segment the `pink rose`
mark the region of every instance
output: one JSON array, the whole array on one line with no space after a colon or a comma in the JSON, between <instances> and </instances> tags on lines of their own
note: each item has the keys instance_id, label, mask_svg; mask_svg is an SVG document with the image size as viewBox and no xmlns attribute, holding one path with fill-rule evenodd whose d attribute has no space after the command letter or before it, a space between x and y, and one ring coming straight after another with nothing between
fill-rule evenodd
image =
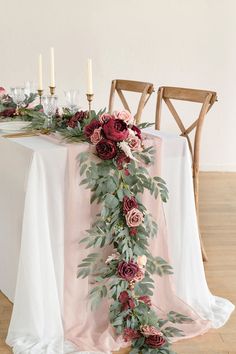
<instances>
[{"instance_id":1,"label":"pink rose","mask_svg":"<svg viewBox=\"0 0 236 354\"><path fill-rule=\"evenodd\" d=\"M139 151L142 150L141 143L141 141L138 136L136 136L129 138L128 143L129 147L130 145L131 150L135 151Z\"/></svg>"},{"instance_id":2,"label":"pink rose","mask_svg":"<svg viewBox=\"0 0 236 354\"><path fill-rule=\"evenodd\" d=\"M136 208L131 209L133 210L128 211L126 215L125 216L127 225L130 227L136 227L140 225L143 221L143 215L141 211Z\"/></svg>"},{"instance_id":3,"label":"pink rose","mask_svg":"<svg viewBox=\"0 0 236 354\"><path fill-rule=\"evenodd\" d=\"M0 87L0 97L4 96L6 94L6 90L2 87Z\"/></svg>"},{"instance_id":4,"label":"pink rose","mask_svg":"<svg viewBox=\"0 0 236 354\"><path fill-rule=\"evenodd\" d=\"M145 336L153 336L157 335L158 336L163 337L163 333L158 329L156 327L147 325L144 325L140 327L140 329L141 333Z\"/></svg>"},{"instance_id":5,"label":"pink rose","mask_svg":"<svg viewBox=\"0 0 236 354\"><path fill-rule=\"evenodd\" d=\"M101 129L102 129L101 127L99 128L94 129L93 133L90 137L90 139L92 143L92 144L96 145L102 138L101 133Z\"/></svg>"},{"instance_id":6,"label":"pink rose","mask_svg":"<svg viewBox=\"0 0 236 354\"><path fill-rule=\"evenodd\" d=\"M108 122L112 117L114 120L114 116L111 115L107 113L105 113L99 116L99 120L102 124Z\"/></svg>"},{"instance_id":7,"label":"pink rose","mask_svg":"<svg viewBox=\"0 0 236 354\"><path fill-rule=\"evenodd\" d=\"M128 123L128 125L133 123L134 119L131 113L127 110L121 110L123 111L115 112L115 117L116 115L117 119L119 119L123 120L127 125Z\"/></svg>"},{"instance_id":8,"label":"pink rose","mask_svg":"<svg viewBox=\"0 0 236 354\"><path fill-rule=\"evenodd\" d=\"M147 258L146 255L141 255L143 256L138 256L137 261L138 265L141 267L145 266L147 262Z\"/></svg>"},{"instance_id":9,"label":"pink rose","mask_svg":"<svg viewBox=\"0 0 236 354\"><path fill-rule=\"evenodd\" d=\"M145 275L145 271L142 267L141 269L138 270L140 271L138 271L133 279L134 281L138 282L144 279Z\"/></svg>"}]
</instances>

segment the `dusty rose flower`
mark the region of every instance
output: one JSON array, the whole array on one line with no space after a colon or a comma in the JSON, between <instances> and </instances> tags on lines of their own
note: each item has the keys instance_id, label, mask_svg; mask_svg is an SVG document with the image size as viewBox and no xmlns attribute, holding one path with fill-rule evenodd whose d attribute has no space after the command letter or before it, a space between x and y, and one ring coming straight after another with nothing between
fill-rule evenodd
<instances>
[{"instance_id":1,"label":"dusty rose flower","mask_svg":"<svg viewBox=\"0 0 236 354\"><path fill-rule=\"evenodd\" d=\"M99 127L101 128L94 129L93 133L90 137L90 139L92 143L92 144L96 145L102 138L101 133L101 129L103 128Z\"/></svg>"},{"instance_id":2,"label":"dusty rose flower","mask_svg":"<svg viewBox=\"0 0 236 354\"><path fill-rule=\"evenodd\" d=\"M145 275L145 271L142 267L141 269L138 270L140 271L138 271L133 279L134 281L138 282L144 279Z\"/></svg>"},{"instance_id":3,"label":"dusty rose flower","mask_svg":"<svg viewBox=\"0 0 236 354\"><path fill-rule=\"evenodd\" d=\"M141 267L145 266L147 262L147 258L146 255L141 255L143 256L138 256L137 260L137 264Z\"/></svg>"},{"instance_id":4,"label":"dusty rose flower","mask_svg":"<svg viewBox=\"0 0 236 354\"><path fill-rule=\"evenodd\" d=\"M141 296L138 298L138 300L143 302L148 306L150 306L148 307L152 306L151 300L149 296L145 295Z\"/></svg>"},{"instance_id":5,"label":"dusty rose flower","mask_svg":"<svg viewBox=\"0 0 236 354\"><path fill-rule=\"evenodd\" d=\"M122 170L124 166L125 165L130 162L130 158L126 156L124 152L122 152L118 154L116 159L117 167L120 170Z\"/></svg>"},{"instance_id":6,"label":"dusty rose flower","mask_svg":"<svg viewBox=\"0 0 236 354\"><path fill-rule=\"evenodd\" d=\"M99 116L99 120L102 124L105 123L107 123L112 117L114 120L114 116L107 113L105 113Z\"/></svg>"},{"instance_id":7,"label":"dusty rose flower","mask_svg":"<svg viewBox=\"0 0 236 354\"><path fill-rule=\"evenodd\" d=\"M123 199L123 213L126 214L131 210L135 208L137 209L138 208L138 204L135 197L133 196L129 198L130 197L125 196Z\"/></svg>"},{"instance_id":8,"label":"dusty rose flower","mask_svg":"<svg viewBox=\"0 0 236 354\"><path fill-rule=\"evenodd\" d=\"M159 335L157 336L163 337L163 333L158 329L156 327L147 325L144 325L140 327L140 332L145 336L154 336Z\"/></svg>"},{"instance_id":9,"label":"dusty rose flower","mask_svg":"<svg viewBox=\"0 0 236 354\"><path fill-rule=\"evenodd\" d=\"M139 209L135 208L131 210L125 215L127 225L130 227L136 227L140 225L143 221L143 215L141 211Z\"/></svg>"},{"instance_id":10,"label":"dusty rose flower","mask_svg":"<svg viewBox=\"0 0 236 354\"><path fill-rule=\"evenodd\" d=\"M111 118L107 122L103 124L103 130L105 135L107 139L118 142L125 140L128 136L128 129L127 124L123 121L124 120Z\"/></svg>"},{"instance_id":11,"label":"dusty rose flower","mask_svg":"<svg viewBox=\"0 0 236 354\"><path fill-rule=\"evenodd\" d=\"M128 281L134 280L133 279L138 272L139 270L139 266L135 263L131 261L127 262L123 261L119 263L118 268L118 275L122 278Z\"/></svg>"},{"instance_id":12,"label":"dusty rose flower","mask_svg":"<svg viewBox=\"0 0 236 354\"><path fill-rule=\"evenodd\" d=\"M132 124L134 120L134 119L131 113L127 110L121 110L123 111L114 112L114 115L118 118L116 119L120 119L122 120L127 124Z\"/></svg>"},{"instance_id":13,"label":"dusty rose flower","mask_svg":"<svg viewBox=\"0 0 236 354\"><path fill-rule=\"evenodd\" d=\"M125 311L129 309L134 309L135 305L135 304L134 300L130 297L127 291L122 291L124 292L121 292L118 299L122 305L122 311Z\"/></svg>"},{"instance_id":14,"label":"dusty rose flower","mask_svg":"<svg viewBox=\"0 0 236 354\"><path fill-rule=\"evenodd\" d=\"M129 231L129 235L132 236L136 236L138 231L137 230L136 228L131 228Z\"/></svg>"},{"instance_id":15,"label":"dusty rose flower","mask_svg":"<svg viewBox=\"0 0 236 354\"><path fill-rule=\"evenodd\" d=\"M131 150L136 151L140 151L142 150L141 141L136 135L135 137L129 138L128 143L129 147L130 145Z\"/></svg>"},{"instance_id":16,"label":"dusty rose flower","mask_svg":"<svg viewBox=\"0 0 236 354\"><path fill-rule=\"evenodd\" d=\"M137 126L133 125L131 128L135 133L136 137L137 135L140 140L142 139L141 132L141 131Z\"/></svg>"},{"instance_id":17,"label":"dusty rose flower","mask_svg":"<svg viewBox=\"0 0 236 354\"><path fill-rule=\"evenodd\" d=\"M104 160L109 160L115 157L117 153L117 148L115 142L106 139L102 139L97 143L96 148L96 150L99 157Z\"/></svg>"},{"instance_id":18,"label":"dusty rose flower","mask_svg":"<svg viewBox=\"0 0 236 354\"><path fill-rule=\"evenodd\" d=\"M137 339L140 337L140 332L139 332L136 330L129 328L125 328L123 333L123 337L126 343L127 342L132 341L132 340Z\"/></svg>"},{"instance_id":19,"label":"dusty rose flower","mask_svg":"<svg viewBox=\"0 0 236 354\"><path fill-rule=\"evenodd\" d=\"M149 347L154 348L160 348L166 344L166 341L164 337L157 335L154 335L147 337L145 341L145 345L146 343Z\"/></svg>"},{"instance_id":20,"label":"dusty rose flower","mask_svg":"<svg viewBox=\"0 0 236 354\"><path fill-rule=\"evenodd\" d=\"M92 134L93 134L94 130L99 128L100 126L101 128L101 123L97 120L93 119L95 120L92 120L89 124L84 127L84 133L88 139Z\"/></svg>"},{"instance_id":21,"label":"dusty rose flower","mask_svg":"<svg viewBox=\"0 0 236 354\"><path fill-rule=\"evenodd\" d=\"M6 90L2 87L0 87L0 97L4 96L6 94Z\"/></svg>"}]
</instances>

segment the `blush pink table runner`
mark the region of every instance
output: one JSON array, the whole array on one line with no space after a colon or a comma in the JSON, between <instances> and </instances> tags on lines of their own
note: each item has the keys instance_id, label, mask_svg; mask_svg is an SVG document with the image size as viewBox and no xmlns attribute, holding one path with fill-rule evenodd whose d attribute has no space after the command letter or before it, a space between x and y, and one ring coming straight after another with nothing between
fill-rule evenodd
<instances>
[{"instance_id":1,"label":"blush pink table runner","mask_svg":"<svg viewBox=\"0 0 236 354\"><path fill-rule=\"evenodd\" d=\"M109 352L117 350L124 344L120 338L116 339L114 332L109 323L108 315L109 311L109 300L104 300L99 308L95 311L91 312L87 295L92 286L89 278L76 280L77 267L81 260L92 251L83 249L83 244L78 245L78 241L85 236L84 230L88 230L95 219L98 209L96 206L88 207L91 193L79 184L80 177L76 160L79 151L88 150L88 145L82 148L72 144L69 149L68 164L68 174L67 197L66 211L67 211L65 241L64 314L65 335L67 339L75 344L79 351L92 351ZM192 308L177 297L174 284L172 280L172 276L165 276L163 277L155 276L155 286L154 295L152 300L157 312L164 318L168 312L172 310L191 317L195 321L190 324L181 325L177 326L184 331L186 339L206 332L211 326L210 322L200 318ZM161 202L154 199L148 192L143 197L145 206L152 214L159 227L159 231L157 237L152 240L150 245L153 255L160 256L171 263L168 252L167 231L163 207ZM155 164L150 168L153 176L160 175L161 157L161 139L147 136L145 140L145 145L154 145L156 148ZM179 340L181 338L173 338L173 341Z\"/></svg>"},{"instance_id":2,"label":"blush pink table runner","mask_svg":"<svg viewBox=\"0 0 236 354\"><path fill-rule=\"evenodd\" d=\"M98 207L89 204L90 192L79 185L81 178L78 172L77 157L79 153L90 148L88 144L66 144L55 138L45 137L0 139L0 165L4 167L4 174L0 174L0 194L6 196L5 202L0 207L6 217L1 223L0 242L7 247L0 248L0 258L7 261L1 265L7 279L11 263L7 260L13 256L19 259L18 266L11 269L17 278L16 285L13 280L6 285L0 275L0 288L14 303L12 317L6 342L13 348L14 354L67 354L99 352L109 353L123 345L121 340L116 338L108 320L108 311L109 303L105 300L96 312L91 312L87 295L91 285L89 279L76 279L77 267L87 252L79 242L94 219ZM180 137L168 136L162 133L149 130L146 137L157 147L156 161L151 171L153 175L161 175L167 182L170 192L170 199L165 207L147 194L143 196L145 204L154 216L159 226L157 238L153 240L150 246L154 255L162 257L174 266L174 275L155 278L155 292L152 300L158 313L164 316L170 309L192 317L195 323L181 326L187 338L202 334L211 327L220 327L226 322L234 308L228 300L213 296L208 289L203 268L194 205L190 157L186 140ZM21 221L13 229L20 241L17 248L4 222L10 218L13 200L7 200L12 188L8 181L17 181L17 188L25 190L25 198L17 207L23 216ZM17 171L14 170L16 156L20 156L26 163L21 165ZM22 185L15 178L21 171L23 176L28 176ZM24 169L29 169L28 173L24 174ZM7 251L8 257L2 257ZM9 166L8 161L13 161Z\"/></svg>"}]
</instances>

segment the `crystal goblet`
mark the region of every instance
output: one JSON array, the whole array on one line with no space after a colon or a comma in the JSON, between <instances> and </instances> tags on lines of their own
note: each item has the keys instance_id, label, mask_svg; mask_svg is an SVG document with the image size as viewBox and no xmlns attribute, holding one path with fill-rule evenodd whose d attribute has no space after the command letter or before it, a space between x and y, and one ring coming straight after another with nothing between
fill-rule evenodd
<instances>
[{"instance_id":1,"label":"crystal goblet","mask_svg":"<svg viewBox=\"0 0 236 354\"><path fill-rule=\"evenodd\" d=\"M66 90L68 91L64 91L66 103L66 105L73 114L77 112L79 108L78 105L78 99L79 91L77 90Z\"/></svg>"},{"instance_id":2,"label":"crystal goblet","mask_svg":"<svg viewBox=\"0 0 236 354\"><path fill-rule=\"evenodd\" d=\"M10 95L12 98L17 107L16 111L17 109L17 112L22 105L23 104L26 97L25 92L25 88L23 87L13 87L15 88L11 88L11 93Z\"/></svg>"},{"instance_id":3,"label":"crystal goblet","mask_svg":"<svg viewBox=\"0 0 236 354\"><path fill-rule=\"evenodd\" d=\"M44 112L46 116L44 127L45 128L47 129L52 128L53 124L53 116L56 114L58 97L54 95L55 96L48 95L46 95L42 97L42 103Z\"/></svg>"}]
</instances>

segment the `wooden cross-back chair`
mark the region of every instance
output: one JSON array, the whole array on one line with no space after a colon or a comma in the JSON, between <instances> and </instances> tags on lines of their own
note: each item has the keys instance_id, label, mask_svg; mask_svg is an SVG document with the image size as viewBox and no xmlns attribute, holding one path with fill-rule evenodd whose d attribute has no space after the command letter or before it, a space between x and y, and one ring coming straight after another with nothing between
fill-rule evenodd
<instances>
[{"instance_id":1,"label":"wooden cross-back chair","mask_svg":"<svg viewBox=\"0 0 236 354\"><path fill-rule=\"evenodd\" d=\"M149 99L151 95L154 91L154 88L152 83L136 81L126 80L113 80L111 86L109 104L109 113L111 114L113 111L114 107L114 103L115 93L117 92L118 95L125 109L131 112L130 108L126 99L124 95L123 91L128 91L132 92L141 93L141 95L138 106L137 111L134 116L135 120L137 124L140 123L141 119L142 112Z\"/></svg>"},{"instance_id":2,"label":"wooden cross-back chair","mask_svg":"<svg viewBox=\"0 0 236 354\"><path fill-rule=\"evenodd\" d=\"M156 129L160 130L161 120L161 114L162 102L165 102L169 110L176 122L180 130L180 135L187 138L188 143L192 157L193 179L194 190L195 200L197 215L198 217L199 211L199 169L200 145L201 133L205 116L217 99L216 92L204 90L200 90L183 88L171 87L166 87L164 86L159 88L157 97L156 114L156 120L155 125ZM201 107L199 115L190 126L186 128L175 108L171 100L176 100L194 102L201 104ZM203 260L207 261L207 256L202 239L200 234L201 247L202 251ZM189 135L196 127L193 145L192 145Z\"/></svg>"}]
</instances>

